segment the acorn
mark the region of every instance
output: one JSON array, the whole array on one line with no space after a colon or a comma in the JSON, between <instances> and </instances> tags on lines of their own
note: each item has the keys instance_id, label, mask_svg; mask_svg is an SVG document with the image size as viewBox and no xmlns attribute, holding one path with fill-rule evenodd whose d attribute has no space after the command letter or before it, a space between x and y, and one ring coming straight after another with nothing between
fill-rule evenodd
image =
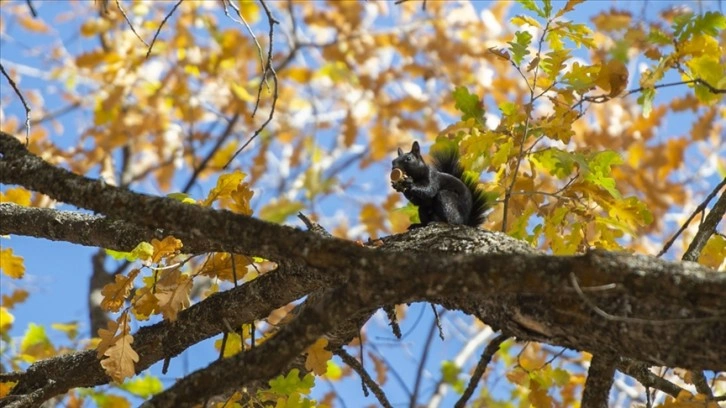
<instances>
[{"instance_id":1,"label":"acorn","mask_svg":"<svg viewBox=\"0 0 726 408\"><path fill-rule=\"evenodd\" d=\"M391 171L390 175L390 179L394 182L401 180L405 177L405 174L401 169L395 168Z\"/></svg>"}]
</instances>

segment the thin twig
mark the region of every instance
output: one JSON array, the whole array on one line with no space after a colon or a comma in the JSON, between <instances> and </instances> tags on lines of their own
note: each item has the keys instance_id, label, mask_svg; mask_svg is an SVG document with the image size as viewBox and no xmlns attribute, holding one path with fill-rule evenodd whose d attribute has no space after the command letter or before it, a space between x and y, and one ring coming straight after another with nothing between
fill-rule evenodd
<instances>
[{"instance_id":1,"label":"thin twig","mask_svg":"<svg viewBox=\"0 0 726 408\"><path fill-rule=\"evenodd\" d=\"M253 31L251 27L244 18L238 6L234 4L231 0L223 0L222 3L223 3L225 15L233 21L241 24L245 26L250 35L253 39L256 45L260 62L261 71L265 72L265 64L263 54L262 47ZM240 20L236 20L229 14L228 10L227 5L231 6L235 11ZM265 75L263 75L263 79L267 84L267 79ZM269 83L268 85L268 91L269 89Z\"/></svg>"},{"instance_id":2,"label":"thin twig","mask_svg":"<svg viewBox=\"0 0 726 408\"><path fill-rule=\"evenodd\" d=\"M150 46L146 42L137 32L134 27L132 23L125 12L125 11L121 5L119 0L116 0L116 4L119 10L132 31L141 42L148 48Z\"/></svg>"},{"instance_id":3,"label":"thin twig","mask_svg":"<svg viewBox=\"0 0 726 408\"><path fill-rule=\"evenodd\" d=\"M222 169L226 169L237 156L259 135L272 120L275 110L278 97L278 87L279 87L277 74L272 64L274 25L279 23L273 16L264 0L259 0L266 13L269 24L269 42L267 60L266 64L258 90L257 100L252 114L253 118L260 102L262 87L268 73L271 73L273 80L273 97L270 112L268 117L265 121L253 134L232 156Z\"/></svg>"},{"instance_id":4,"label":"thin twig","mask_svg":"<svg viewBox=\"0 0 726 408\"><path fill-rule=\"evenodd\" d=\"M431 302L431 307L434 314L435 321L438 329L440 339L445 342L445 339L441 322L440 317L435 305Z\"/></svg>"},{"instance_id":5,"label":"thin twig","mask_svg":"<svg viewBox=\"0 0 726 408\"><path fill-rule=\"evenodd\" d=\"M33 17L36 18L38 17L38 14L33 5L31 1L32 0L26 0L26 3Z\"/></svg>"},{"instance_id":6,"label":"thin twig","mask_svg":"<svg viewBox=\"0 0 726 408\"><path fill-rule=\"evenodd\" d=\"M153 46L159 35L161 30L167 21L172 15L178 7L182 2L184 0L179 0L174 6L172 9L165 17L162 21L155 34L150 45L149 45L146 56L146 59L148 59L153 48Z\"/></svg>"},{"instance_id":7,"label":"thin twig","mask_svg":"<svg viewBox=\"0 0 726 408\"><path fill-rule=\"evenodd\" d=\"M185 193L189 191L194 184L201 173L207 166L217 152L233 132L233 129L240 117L240 114L235 114L228 122L227 126L219 137L211 150L205 157L200 164L196 166L192 175L182 190Z\"/></svg>"},{"instance_id":8,"label":"thin twig","mask_svg":"<svg viewBox=\"0 0 726 408\"><path fill-rule=\"evenodd\" d=\"M524 129L520 143L520 147L515 168L513 173L511 182L505 192L503 207L503 214L501 231L506 233L509 202L517 177L520 166L524 156L524 146L529 133L530 121L532 113L533 104L536 99L534 90L535 88L539 70L539 63L535 68L533 76L533 83L531 86L525 77L525 81L530 89L530 98L527 115L525 122ZM541 55L544 39L549 29L551 21L548 21L544 28L539 40L537 55ZM524 75L519 67L514 66L524 78Z\"/></svg>"},{"instance_id":9,"label":"thin twig","mask_svg":"<svg viewBox=\"0 0 726 408\"><path fill-rule=\"evenodd\" d=\"M647 89L657 89L675 86L693 84L699 84L707 88L711 93L718 94L726 93L726 89L717 88L709 83L699 78L695 78L695 79L659 84L648 87L639 87L628 91L615 97L623 98L629 96L635 93L641 92ZM571 110L579 109L584 102L597 103L603 103L615 98L611 95L605 94L606 95L584 96L575 104L569 109Z\"/></svg>"},{"instance_id":10,"label":"thin twig","mask_svg":"<svg viewBox=\"0 0 726 408\"><path fill-rule=\"evenodd\" d=\"M383 407L392 408L392 407L385 394L378 384L375 382L362 365L362 364L342 348L335 351L338 356L355 371L359 374L363 383L371 390Z\"/></svg>"},{"instance_id":11,"label":"thin twig","mask_svg":"<svg viewBox=\"0 0 726 408\"><path fill-rule=\"evenodd\" d=\"M496 353L503 342L510 338L510 337L504 334L500 334L491 340L490 342L484 350L474 371L467 387L462 395L455 405L456 408L463 408L471 397L486 369L486 368L490 363L495 353Z\"/></svg>"},{"instance_id":12,"label":"thin twig","mask_svg":"<svg viewBox=\"0 0 726 408\"><path fill-rule=\"evenodd\" d=\"M687 318L665 319L648 319L619 316L613 315L605 311L595 304L592 300L587 297L580 286L574 273L570 273L570 277L571 283L575 291L582 300L598 315L608 320L620 322L661 326L679 324L698 324L711 321L722 321L726 318L726 314L723 314L699 318Z\"/></svg>"},{"instance_id":13,"label":"thin twig","mask_svg":"<svg viewBox=\"0 0 726 408\"><path fill-rule=\"evenodd\" d=\"M417 370L416 378L412 395L411 396L409 407L411 408L415 408L417 403L418 395L423 375L423 371L431 346L437 327L436 318L431 326L424 345L424 349Z\"/></svg>"},{"instance_id":14,"label":"thin twig","mask_svg":"<svg viewBox=\"0 0 726 408\"><path fill-rule=\"evenodd\" d=\"M673 244L679 235L685 230L696 215L704 210L713 197L726 185L726 176L723 181L719 184L693 212L685 222L680 228L667 242L661 250L655 257L659 257L666 253Z\"/></svg>"},{"instance_id":15,"label":"thin twig","mask_svg":"<svg viewBox=\"0 0 726 408\"><path fill-rule=\"evenodd\" d=\"M30 123L30 114L31 110L25 99L16 84L5 70L2 64L0 62L0 70L7 80L17 95L20 99L23 105L26 112L26 141L25 146L27 147L29 143Z\"/></svg>"}]
</instances>

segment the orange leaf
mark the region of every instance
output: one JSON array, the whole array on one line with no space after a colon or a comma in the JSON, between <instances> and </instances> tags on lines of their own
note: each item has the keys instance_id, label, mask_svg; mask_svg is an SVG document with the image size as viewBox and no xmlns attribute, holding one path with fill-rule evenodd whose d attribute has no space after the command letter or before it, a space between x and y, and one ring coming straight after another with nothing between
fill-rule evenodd
<instances>
[{"instance_id":1,"label":"orange leaf","mask_svg":"<svg viewBox=\"0 0 726 408\"><path fill-rule=\"evenodd\" d=\"M173 270L166 271L157 284L157 291L155 295L160 310L165 318L172 321L176 320L178 312L182 310L190 305L190 295L193 282L189 276L181 273L177 268Z\"/></svg>"},{"instance_id":2,"label":"orange leaf","mask_svg":"<svg viewBox=\"0 0 726 408\"><path fill-rule=\"evenodd\" d=\"M33 32L46 33L50 32L49 28L41 19L35 18L30 17L26 15L21 15L17 17L18 22L26 29Z\"/></svg>"},{"instance_id":3,"label":"orange leaf","mask_svg":"<svg viewBox=\"0 0 726 408\"><path fill-rule=\"evenodd\" d=\"M104 297L101 303L101 308L107 311L117 312L121 308L133 285L133 281L140 272L138 268L130 271L128 276L126 276L119 274L115 276L115 282L107 284L102 288L101 292Z\"/></svg>"},{"instance_id":4,"label":"orange leaf","mask_svg":"<svg viewBox=\"0 0 726 408\"><path fill-rule=\"evenodd\" d=\"M176 254L183 245L181 240L177 239L172 236L167 236L161 241L156 239L152 239L152 245L154 249L152 257L152 263L158 263L164 258L169 258Z\"/></svg>"},{"instance_id":5,"label":"orange leaf","mask_svg":"<svg viewBox=\"0 0 726 408\"><path fill-rule=\"evenodd\" d=\"M21 289L15 289L10 296L6 295L2 295L2 301L1 305L9 309L13 308L14 305L24 302L28 297L28 291Z\"/></svg>"},{"instance_id":6,"label":"orange leaf","mask_svg":"<svg viewBox=\"0 0 726 408\"><path fill-rule=\"evenodd\" d=\"M332 352L325 349L328 344L328 340L322 336L312 345L307 349L307 356L305 364L306 369L313 371L317 375L324 375L327 371L327 361L332 359Z\"/></svg>"}]
</instances>

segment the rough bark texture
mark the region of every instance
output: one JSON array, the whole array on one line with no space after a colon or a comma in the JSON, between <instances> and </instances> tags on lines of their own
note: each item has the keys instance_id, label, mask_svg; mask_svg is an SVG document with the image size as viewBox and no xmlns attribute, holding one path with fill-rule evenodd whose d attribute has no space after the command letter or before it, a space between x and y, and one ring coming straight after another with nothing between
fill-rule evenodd
<instances>
[{"instance_id":1,"label":"rough bark texture","mask_svg":"<svg viewBox=\"0 0 726 408\"><path fill-rule=\"evenodd\" d=\"M726 275L691 262L670 262L647 256L597 251L569 257L545 255L506 235L463 226L433 225L384 239L368 247L242 216L121 189L53 167L27 152L13 137L0 133L0 183L17 184L102 215L85 215L45 209L28 209L9 204L0 205L0 233L24 235L118 249L129 249L141 241L170 234L182 239L187 252L224 251L265 257L278 263L279 268L235 289L214 295L180 313L176 322L166 321L137 330L133 347L141 357L135 368L140 372L159 360L174 357L192 345L224 331L227 325L236 326L264 318L273 310L308 295L308 299L298 315L274 337L253 350L214 363L190 375L147 403L151 406L177 406L181 402L199 402L242 385L255 384L282 373L316 338L328 333L332 349L348 343L378 307L424 300L469 313L507 335L613 357L605 367L610 374L613 366L647 378L640 368L653 365L726 371ZM12 374L19 382L2 405L32 406L75 387L90 387L109 382L93 351L84 351L37 362L24 373Z\"/></svg>"}]
</instances>

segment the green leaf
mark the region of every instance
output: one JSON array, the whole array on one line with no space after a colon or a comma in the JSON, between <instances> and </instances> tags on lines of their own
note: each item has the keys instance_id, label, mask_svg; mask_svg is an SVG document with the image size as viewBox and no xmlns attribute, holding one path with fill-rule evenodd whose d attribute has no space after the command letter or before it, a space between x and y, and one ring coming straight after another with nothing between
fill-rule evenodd
<instances>
[{"instance_id":1,"label":"green leaf","mask_svg":"<svg viewBox=\"0 0 726 408\"><path fill-rule=\"evenodd\" d=\"M518 31L514 33L516 38L514 42L509 42L510 46L509 49L512 55L512 60L515 64L520 65L524 57L530 53L527 48L530 44L532 40L532 36L529 32L523 31Z\"/></svg>"},{"instance_id":2,"label":"green leaf","mask_svg":"<svg viewBox=\"0 0 726 408\"><path fill-rule=\"evenodd\" d=\"M618 165L622 163L622 159L615 151L602 151L594 154L589 157L587 161L588 167L583 172L584 179L606 190L615 198L622 197L616 187L616 183L612 175L612 166Z\"/></svg>"},{"instance_id":3,"label":"green leaf","mask_svg":"<svg viewBox=\"0 0 726 408\"><path fill-rule=\"evenodd\" d=\"M141 376L129 379L122 384L120 388L132 394L141 398L147 399L163 390L163 385L159 378L148 373L142 377Z\"/></svg>"},{"instance_id":4,"label":"green leaf","mask_svg":"<svg viewBox=\"0 0 726 408\"><path fill-rule=\"evenodd\" d=\"M656 27L652 27L647 37L648 42L654 43L654 44L662 46L667 46L672 44L673 40L671 36Z\"/></svg>"},{"instance_id":5,"label":"green leaf","mask_svg":"<svg viewBox=\"0 0 726 408\"><path fill-rule=\"evenodd\" d=\"M128 252L117 251L109 249L105 249L106 254L117 260L124 260L132 262L138 259L147 260L145 259L150 259L153 254L154 248L150 243L146 242L140 242L132 251Z\"/></svg>"},{"instance_id":6,"label":"green leaf","mask_svg":"<svg viewBox=\"0 0 726 408\"><path fill-rule=\"evenodd\" d=\"M539 8L534 0L518 0L518 1L524 8L534 12L539 16L543 18L547 18L545 12Z\"/></svg>"},{"instance_id":7,"label":"green leaf","mask_svg":"<svg viewBox=\"0 0 726 408\"><path fill-rule=\"evenodd\" d=\"M167 194L167 198L168 197L181 202L184 203L192 204L196 204L197 202L187 194L185 193L178 192L174 193L171 193Z\"/></svg>"},{"instance_id":8,"label":"green leaf","mask_svg":"<svg viewBox=\"0 0 726 408\"><path fill-rule=\"evenodd\" d=\"M314 376L309 373L302 378L302 381L299 377L300 371L296 368L291 370L285 377L281 375L269 381L270 387L270 391L276 394L289 396L295 393L305 394L305 395L309 394L314 384Z\"/></svg>"},{"instance_id":9,"label":"green leaf","mask_svg":"<svg viewBox=\"0 0 726 408\"><path fill-rule=\"evenodd\" d=\"M695 35L704 34L716 37L719 35L719 31L726 28L726 17L722 14L715 11L709 11L702 15L686 14L675 17L673 25L674 33L680 42L685 40Z\"/></svg>"},{"instance_id":10,"label":"green leaf","mask_svg":"<svg viewBox=\"0 0 726 408\"><path fill-rule=\"evenodd\" d=\"M455 106L462 114L462 120L465 121L468 119L472 118L477 121L480 125L484 126L484 114L485 114L482 103L477 95L469 93L468 89L463 86L459 86L454 89L453 96L455 102Z\"/></svg>"},{"instance_id":11,"label":"green leaf","mask_svg":"<svg viewBox=\"0 0 726 408\"><path fill-rule=\"evenodd\" d=\"M441 366L442 380L445 383L450 384L454 384L458 381L461 370L454 362L450 361L443 361Z\"/></svg>"},{"instance_id":12,"label":"green leaf","mask_svg":"<svg viewBox=\"0 0 726 408\"><path fill-rule=\"evenodd\" d=\"M575 164L579 162L572 153L554 148L550 148L542 151L536 152L531 156L534 163L545 170L552 175L561 179L568 177L572 174Z\"/></svg>"},{"instance_id":13,"label":"green leaf","mask_svg":"<svg viewBox=\"0 0 726 408\"><path fill-rule=\"evenodd\" d=\"M504 101L506 102L501 103L498 107L504 116L511 116L516 113L518 109L518 105L514 103L509 101Z\"/></svg>"},{"instance_id":14,"label":"green leaf","mask_svg":"<svg viewBox=\"0 0 726 408\"><path fill-rule=\"evenodd\" d=\"M33 346L40 344L50 344L50 341L47 336L44 327L33 323L29 323L28 327L21 341L21 352L26 352Z\"/></svg>"},{"instance_id":15,"label":"green leaf","mask_svg":"<svg viewBox=\"0 0 726 408\"><path fill-rule=\"evenodd\" d=\"M541 66L544 72L551 78L556 78L560 72L564 70L565 66L565 62L570 58L570 50L566 49L562 49L560 50L554 50L547 53L542 61Z\"/></svg>"},{"instance_id":16,"label":"green leaf","mask_svg":"<svg viewBox=\"0 0 726 408\"><path fill-rule=\"evenodd\" d=\"M544 17L548 19L550 18L552 10L552 7L551 0L543 0L544 12L545 16Z\"/></svg>"},{"instance_id":17,"label":"green leaf","mask_svg":"<svg viewBox=\"0 0 726 408\"><path fill-rule=\"evenodd\" d=\"M655 90L652 88L648 88L643 90L641 94L636 101L642 106L643 113L642 111L643 117L648 118L651 112L655 94Z\"/></svg>"}]
</instances>

